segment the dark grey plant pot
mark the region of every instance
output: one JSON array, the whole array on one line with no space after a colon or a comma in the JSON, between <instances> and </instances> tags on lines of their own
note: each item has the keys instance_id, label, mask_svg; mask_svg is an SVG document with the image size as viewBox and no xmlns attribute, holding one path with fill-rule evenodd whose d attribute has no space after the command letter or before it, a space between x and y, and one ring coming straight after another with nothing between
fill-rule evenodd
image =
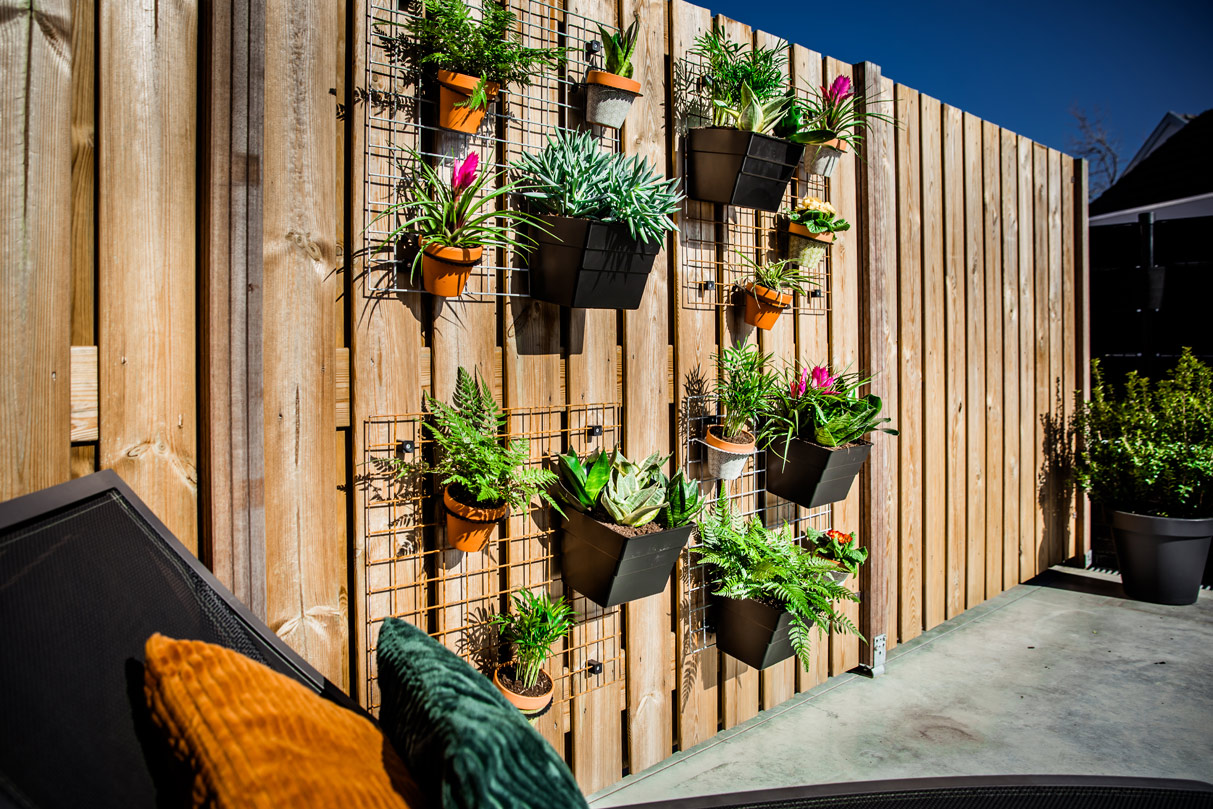
<instances>
[{"instance_id":1,"label":"dark grey plant pot","mask_svg":"<svg viewBox=\"0 0 1213 809\"><path fill-rule=\"evenodd\" d=\"M775 211L781 207L785 192L804 153L804 147L775 137L724 127L691 128L688 135L689 197L696 200Z\"/></svg>"},{"instance_id":2,"label":"dark grey plant pot","mask_svg":"<svg viewBox=\"0 0 1213 809\"><path fill-rule=\"evenodd\" d=\"M564 526L561 554L562 575L564 583L602 607L609 607L661 593L669 580L680 552L689 539L693 526L689 525L654 533L627 538L611 526L575 510L567 509L568 518Z\"/></svg>"},{"instance_id":3,"label":"dark grey plant pot","mask_svg":"<svg viewBox=\"0 0 1213 809\"><path fill-rule=\"evenodd\" d=\"M713 594L712 599L718 650L724 652L754 668L763 669L789 658L795 653L790 640L791 614L771 607L753 599L739 600Z\"/></svg>"},{"instance_id":4,"label":"dark grey plant pot","mask_svg":"<svg viewBox=\"0 0 1213 809\"><path fill-rule=\"evenodd\" d=\"M848 447L830 448L795 438L789 441L778 440L766 449L766 490L794 503L810 508L844 500L863 464L868 459L872 445L864 440Z\"/></svg>"},{"instance_id":5,"label":"dark grey plant pot","mask_svg":"<svg viewBox=\"0 0 1213 809\"><path fill-rule=\"evenodd\" d=\"M543 214L540 219L551 234L535 231L537 246L529 263L530 295L537 299L573 308L612 309L638 309L660 245L640 242L632 238L625 225Z\"/></svg>"},{"instance_id":6,"label":"dark grey plant pot","mask_svg":"<svg viewBox=\"0 0 1213 809\"><path fill-rule=\"evenodd\" d=\"M1112 531L1125 593L1133 599L1160 604L1185 605L1194 603L1197 599L1213 533L1213 518L1191 519L1157 517L1112 510Z\"/></svg>"}]
</instances>

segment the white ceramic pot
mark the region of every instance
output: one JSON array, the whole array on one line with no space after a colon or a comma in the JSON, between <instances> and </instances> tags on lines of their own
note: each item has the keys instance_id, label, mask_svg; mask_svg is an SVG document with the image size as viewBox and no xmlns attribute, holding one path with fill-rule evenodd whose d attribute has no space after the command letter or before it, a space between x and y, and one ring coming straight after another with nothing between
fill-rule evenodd
<instances>
[{"instance_id":1,"label":"white ceramic pot","mask_svg":"<svg viewBox=\"0 0 1213 809\"><path fill-rule=\"evenodd\" d=\"M834 171L842 154L841 150L832 145L833 142L814 146L808 146L805 159L808 173L830 178Z\"/></svg>"}]
</instances>

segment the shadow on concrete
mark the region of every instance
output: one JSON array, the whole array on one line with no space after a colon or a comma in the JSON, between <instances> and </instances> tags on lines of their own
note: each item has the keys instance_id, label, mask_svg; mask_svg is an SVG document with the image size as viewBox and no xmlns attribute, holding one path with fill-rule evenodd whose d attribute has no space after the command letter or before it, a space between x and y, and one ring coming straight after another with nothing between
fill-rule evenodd
<instances>
[{"instance_id":1,"label":"shadow on concrete","mask_svg":"<svg viewBox=\"0 0 1213 809\"><path fill-rule=\"evenodd\" d=\"M1076 572L1071 573L1063 570L1049 569L1030 580L1025 584L1102 596L1133 600L1126 595L1120 582Z\"/></svg>"}]
</instances>

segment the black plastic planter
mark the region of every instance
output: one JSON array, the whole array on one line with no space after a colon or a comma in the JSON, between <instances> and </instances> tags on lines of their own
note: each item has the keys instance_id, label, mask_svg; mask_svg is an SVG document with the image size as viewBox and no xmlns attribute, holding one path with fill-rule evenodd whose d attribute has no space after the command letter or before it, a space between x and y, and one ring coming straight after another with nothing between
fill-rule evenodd
<instances>
[{"instance_id":1,"label":"black plastic planter","mask_svg":"<svg viewBox=\"0 0 1213 809\"><path fill-rule=\"evenodd\" d=\"M740 600L714 595L713 600L716 629L716 644L718 649L756 669L763 669L789 658L794 654L789 631L792 617L790 613L776 609L753 599Z\"/></svg>"},{"instance_id":2,"label":"black plastic planter","mask_svg":"<svg viewBox=\"0 0 1213 809\"><path fill-rule=\"evenodd\" d=\"M777 441L766 449L766 490L780 497L809 508L840 501L846 498L854 480L871 450L871 442L862 441L848 447L830 448L798 439L792 439L787 442Z\"/></svg>"},{"instance_id":3,"label":"black plastic planter","mask_svg":"<svg viewBox=\"0 0 1213 809\"><path fill-rule=\"evenodd\" d=\"M537 248L530 262L530 293L533 298L569 307L599 309L637 309L640 305L648 278L661 244L640 242L632 238L626 226L583 219L545 215L540 218L550 233L534 232Z\"/></svg>"},{"instance_id":4,"label":"black plastic planter","mask_svg":"<svg viewBox=\"0 0 1213 809\"><path fill-rule=\"evenodd\" d=\"M781 207L785 192L804 153L804 146L766 135L723 127L691 128L688 137L688 169L689 195L692 199L774 211Z\"/></svg>"},{"instance_id":5,"label":"black plastic planter","mask_svg":"<svg viewBox=\"0 0 1213 809\"><path fill-rule=\"evenodd\" d=\"M692 525L627 538L610 526L574 510L569 510L565 524L561 555L563 576L565 583L600 606L609 607L657 594L663 591L670 577L679 553L688 541Z\"/></svg>"},{"instance_id":6,"label":"black plastic planter","mask_svg":"<svg viewBox=\"0 0 1213 809\"><path fill-rule=\"evenodd\" d=\"M1213 518L1199 519L1164 518L1113 510L1111 525L1125 594L1136 600L1169 605L1193 604L1197 599L1213 533Z\"/></svg>"}]
</instances>

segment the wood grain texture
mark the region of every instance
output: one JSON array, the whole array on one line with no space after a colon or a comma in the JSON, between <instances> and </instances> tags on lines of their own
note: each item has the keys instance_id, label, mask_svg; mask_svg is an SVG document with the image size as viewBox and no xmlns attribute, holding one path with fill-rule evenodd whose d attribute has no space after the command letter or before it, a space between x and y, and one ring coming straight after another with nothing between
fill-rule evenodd
<instances>
[{"instance_id":1,"label":"wood grain texture","mask_svg":"<svg viewBox=\"0 0 1213 809\"><path fill-rule=\"evenodd\" d=\"M98 376L98 352L96 346L71 346L70 351L71 422L70 440L74 442L96 441L99 435L98 420L98 403L99 399Z\"/></svg>"},{"instance_id":2,"label":"wood grain texture","mask_svg":"<svg viewBox=\"0 0 1213 809\"><path fill-rule=\"evenodd\" d=\"M99 466L115 470L190 550L198 551L196 343L196 219L198 12L193 4L154 4L148 8L126 3L100 5L98 61L102 91L98 103L98 128L104 139L98 151L98 324L100 415Z\"/></svg>"},{"instance_id":3,"label":"wood grain texture","mask_svg":"<svg viewBox=\"0 0 1213 809\"><path fill-rule=\"evenodd\" d=\"M1045 498L1048 492L1044 472L1045 457L1043 417L1049 412L1052 397L1050 374L1049 266L1048 149L1042 145L1033 143L1031 148L1032 156L1033 255L1034 275L1033 295L1034 321L1033 343L1035 383L1031 425L1033 430L1032 459L1033 554L1036 573L1043 572L1052 562L1050 544L1053 532L1049 528L1050 513Z\"/></svg>"},{"instance_id":4,"label":"wood grain texture","mask_svg":"<svg viewBox=\"0 0 1213 809\"><path fill-rule=\"evenodd\" d=\"M1047 308L1049 322L1047 396L1046 411L1052 424L1057 425L1064 416L1064 402L1068 393L1068 383L1062 384L1065 378L1063 352L1064 324L1062 312L1063 304L1063 289L1061 155L1057 150L1048 149L1046 158L1048 182L1047 212L1048 274ZM1064 480L1065 444L1060 438L1049 440L1042 443L1045 470L1048 564L1058 564L1066 559L1069 540L1069 499L1066 494L1068 483Z\"/></svg>"},{"instance_id":5,"label":"wood grain texture","mask_svg":"<svg viewBox=\"0 0 1213 809\"><path fill-rule=\"evenodd\" d=\"M1074 158L1063 154L1060 158L1060 183L1061 204L1059 228L1061 264L1061 336L1058 341L1062 364L1059 385L1061 400L1061 412L1067 425L1071 423L1074 411L1074 392L1079 386L1076 374L1078 353L1075 349L1076 343L1075 235ZM1077 532L1077 501L1075 489L1068 481L1063 481L1055 495L1062 523L1060 527L1064 538L1063 559L1069 559L1081 553Z\"/></svg>"},{"instance_id":6,"label":"wood grain texture","mask_svg":"<svg viewBox=\"0 0 1213 809\"><path fill-rule=\"evenodd\" d=\"M898 84L895 90L897 115L901 125L896 134L897 188L898 279L899 391L896 425L901 434L897 437L899 487L900 494L897 539L899 554L899 613L898 632L902 643L912 639L923 631L923 556L925 515L923 493L924 400L925 396L923 357L923 280L921 180L922 163L919 100L918 92Z\"/></svg>"},{"instance_id":7,"label":"wood grain texture","mask_svg":"<svg viewBox=\"0 0 1213 809\"><path fill-rule=\"evenodd\" d=\"M982 123L982 156L983 186L982 199L984 262L983 272L985 313L985 396L984 411L986 444L985 449L985 539L974 538L985 544L985 597L989 599L1003 590L1004 543L1003 514L1004 456L1004 368L1003 359L1005 318L1002 282L1003 238L1001 212L1002 198L1000 132L998 127L987 121Z\"/></svg>"},{"instance_id":8,"label":"wood grain texture","mask_svg":"<svg viewBox=\"0 0 1213 809\"><path fill-rule=\"evenodd\" d=\"M966 393L966 316L965 303L966 283L965 260L963 145L962 111L948 105L943 106L943 177L945 334L946 370L946 503L945 514L946 558L946 616L951 619L964 610L965 601L967 484L965 473L967 455L965 399Z\"/></svg>"},{"instance_id":9,"label":"wood grain texture","mask_svg":"<svg viewBox=\"0 0 1213 809\"><path fill-rule=\"evenodd\" d=\"M1072 306L1075 318L1075 343L1072 349L1076 354L1074 387L1086 400L1090 394L1090 312L1088 220L1088 207L1086 203L1089 191L1088 162L1077 158L1074 162L1074 216L1072 240L1074 244L1075 297ZM1085 494L1078 493L1076 507L1076 519L1077 553L1084 553L1091 549L1091 503Z\"/></svg>"},{"instance_id":10,"label":"wood grain texture","mask_svg":"<svg viewBox=\"0 0 1213 809\"><path fill-rule=\"evenodd\" d=\"M671 441L667 392L669 329L668 251L658 253L639 309L623 313L624 447L631 457L670 452ZM674 637L671 627L672 594L669 584L662 593L625 606L627 678L627 739L629 767L637 772L666 758L673 750L672 668L666 664L674 659ZM635 73L645 77L646 93L634 103L622 133L624 153L643 156L660 169L668 165L665 129L665 55L668 42L667 3L656 0L626 0L620 4L620 20L630 20L635 12L644 21L633 58Z\"/></svg>"},{"instance_id":11,"label":"wood grain texture","mask_svg":"<svg viewBox=\"0 0 1213 809\"><path fill-rule=\"evenodd\" d=\"M278 56L265 62L263 335L265 479L275 483L265 489L267 612L269 626L335 684L348 687L348 648L345 547L331 527L337 468L335 457L335 301L338 295L335 273L335 118L330 90L336 65L332 42L340 22L335 6L319 2L266 5L265 40L278 45Z\"/></svg>"},{"instance_id":12,"label":"wood grain texture","mask_svg":"<svg viewBox=\"0 0 1213 809\"><path fill-rule=\"evenodd\" d=\"M985 599L986 486L986 469L985 465L987 408L985 398L985 359L987 324L985 320L984 185L981 120L966 112L963 119L964 157L964 230L966 351L965 356L966 474L966 511L965 534L966 541L965 608L971 608Z\"/></svg>"},{"instance_id":13,"label":"wood grain texture","mask_svg":"<svg viewBox=\"0 0 1213 809\"><path fill-rule=\"evenodd\" d=\"M1036 548L1036 487L1035 378L1035 333L1036 323L1033 237L1034 227L1032 142L1019 135L1017 145L1018 260L1019 272L1019 301L1020 403L1019 407L1020 457L1019 537L1020 549L1019 568L1021 581L1031 578L1038 572Z\"/></svg>"},{"instance_id":14,"label":"wood grain texture","mask_svg":"<svg viewBox=\"0 0 1213 809\"><path fill-rule=\"evenodd\" d=\"M1021 377L1019 271L1018 141L1017 135L1007 130L1000 130L1001 217L1002 223L1001 248L1002 265L1003 349L1003 474L1004 490L1002 523L1003 548L1002 589L1007 589L1020 582L1020 558L1021 442L1019 425Z\"/></svg>"},{"instance_id":15,"label":"wood grain texture","mask_svg":"<svg viewBox=\"0 0 1213 809\"><path fill-rule=\"evenodd\" d=\"M96 345L96 208L95 204L96 182L95 138L96 128L96 0L72 0L71 5L71 270L71 345Z\"/></svg>"}]
</instances>

